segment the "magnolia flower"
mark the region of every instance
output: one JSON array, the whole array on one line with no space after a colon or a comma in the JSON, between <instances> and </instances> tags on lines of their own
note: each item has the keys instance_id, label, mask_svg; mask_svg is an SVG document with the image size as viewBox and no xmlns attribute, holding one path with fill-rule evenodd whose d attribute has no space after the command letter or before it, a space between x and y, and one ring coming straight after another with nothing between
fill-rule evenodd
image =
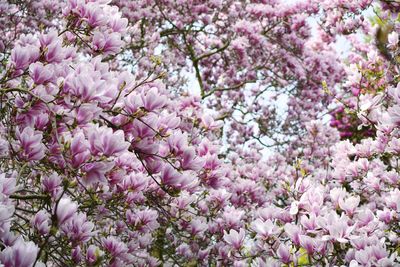
<instances>
[{"instance_id":1,"label":"magnolia flower","mask_svg":"<svg viewBox=\"0 0 400 267\"><path fill-rule=\"evenodd\" d=\"M34 227L41 235L45 235L49 233L50 229L50 214L44 210L41 210L37 213L36 213L31 222L33 228Z\"/></svg>"},{"instance_id":2,"label":"magnolia flower","mask_svg":"<svg viewBox=\"0 0 400 267\"><path fill-rule=\"evenodd\" d=\"M195 219L190 222L190 231L191 235L196 236L196 235L200 236L208 227L207 223L200 219Z\"/></svg>"},{"instance_id":3,"label":"magnolia flower","mask_svg":"<svg viewBox=\"0 0 400 267\"><path fill-rule=\"evenodd\" d=\"M155 87L153 87L144 94L146 95L142 95L142 99L144 108L148 111L154 111L154 110L162 108L165 104L167 99L166 98L165 96L161 95L158 93L158 89Z\"/></svg>"},{"instance_id":4,"label":"magnolia flower","mask_svg":"<svg viewBox=\"0 0 400 267\"><path fill-rule=\"evenodd\" d=\"M90 245L87 250L86 257L86 263L90 266L94 265L100 258L104 253L96 246L94 245Z\"/></svg>"},{"instance_id":5,"label":"magnolia flower","mask_svg":"<svg viewBox=\"0 0 400 267\"><path fill-rule=\"evenodd\" d=\"M299 209L299 201L293 201L291 204L289 213L292 215L296 215L298 213Z\"/></svg>"},{"instance_id":6,"label":"magnolia flower","mask_svg":"<svg viewBox=\"0 0 400 267\"><path fill-rule=\"evenodd\" d=\"M75 213L69 221L61 226L62 231L68 238L71 242L76 243L85 243L90 240L90 238L96 233L93 231L94 227L94 223L88 221L86 215L82 213Z\"/></svg>"},{"instance_id":7,"label":"magnolia flower","mask_svg":"<svg viewBox=\"0 0 400 267\"><path fill-rule=\"evenodd\" d=\"M399 36L397 32L395 31L391 32L388 36L388 44L389 48L394 49L397 47L399 40Z\"/></svg>"},{"instance_id":8,"label":"magnolia flower","mask_svg":"<svg viewBox=\"0 0 400 267\"><path fill-rule=\"evenodd\" d=\"M197 171L201 169L204 165L205 164L205 160L201 158L197 157L196 159L196 154L194 149L192 148L187 148L189 149L185 149L183 152L181 163L181 167L185 170L192 170Z\"/></svg>"},{"instance_id":9,"label":"magnolia flower","mask_svg":"<svg viewBox=\"0 0 400 267\"><path fill-rule=\"evenodd\" d=\"M16 133L18 140L19 140L22 151L22 157L27 160L38 160L42 159L45 155L45 147L42 142L43 135L40 133L35 132L31 127L26 127L25 129L24 127L22 133L18 127Z\"/></svg>"},{"instance_id":10,"label":"magnolia flower","mask_svg":"<svg viewBox=\"0 0 400 267\"><path fill-rule=\"evenodd\" d=\"M92 185L98 183L106 183L107 181L105 174L111 170L114 166L114 162L95 162L91 163L87 163L83 165L82 169L86 174L82 179L81 181L86 185Z\"/></svg>"},{"instance_id":11,"label":"magnolia flower","mask_svg":"<svg viewBox=\"0 0 400 267\"><path fill-rule=\"evenodd\" d=\"M4 174L0 174L0 193L9 196L19 189L18 188L16 184L16 178L14 177L5 177L7 176L3 173Z\"/></svg>"},{"instance_id":12,"label":"magnolia flower","mask_svg":"<svg viewBox=\"0 0 400 267\"><path fill-rule=\"evenodd\" d=\"M260 219L258 219L251 223L251 229L255 231L257 233L257 237L263 239L268 239L269 237L274 235L278 233L280 231L279 230L271 220L263 221Z\"/></svg>"},{"instance_id":13,"label":"magnolia flower","mask_svg":"<svg viewBox=\"0 0 400 267\"><path fill-rule=\"evenodd\" d=\"M242 224L242 218L244 217L245 213L244 211L238 208L237 209L233 207L226 207L222 215L223 221L224 219L224 224L226 225L230 228L237 228L241 226Z\"/></svg>"},{"instance_id":14,"label":"magnolia flower","mask_svg":"<svg viewBox=\"0 0 400 267\"><path fill-rule=\"evenodd\" d=\"M116 238L112 236L110 236L106 238L102 238L102 245L104 249L114 257L117 257L124 253L128 252L128 248L127 248L126 244Z\"/></svg>"},{"instance_id":15,"label":"magnolia flower","mask_svg":"<svg viewBox=\"0 0 400 267\"><path fill-rule=\"evenodd\" d=\"M205 115L201 118L203 126L207 129L211 129L210 130L221 128L223 126L223 122L222 121L216 122L212 116L209 115Z\"/></svg>"},{"instance_id":16,"label":"magnolia flower","mask_svg":"<svg viewBox=\"0 0 400 267\"><path fill-rule=\"evenodd\" d=\"M355 226L349 226L348 223L348 218L344 216L339 217L341 218L335 218L337 219L332 218L331 217L329 221L327 221L328 224L324 227L329 231L329 235L324 236L322 239L323 241L332 239L337 241L341 243L347 243L349 240L351 232L353 231Z\"/></svg>"},{"instance_id":17,"label":"magnolia flower","mask_svg":"<svg viewBox=\"0 0 400 267\"><path fill-rule=\"evenodd\" d=\"M179 131L180 132L176 132L175 134L168 137L167 142L169 148L171 152L171 153L178 154L182 153L188 146L187 138L188 140L188 138L186 133L183 133Z\"/></svg>"},{"instance_id":18,"label":"magnolia flower","mask_svg":"<svg viewBox=\"0 0 400 267\"><path fill-rule=\"evenodd\" d=\"M91 103L83 103L83 104L79 106L74 117L79 125L84 125L88 123L94 119L97 119L100 113L101 113L101 109L97 104Z\"/></svg>"},{"instance_id":19,"label":"magnolia flower","mask_svg":"<svg viewBox=\"0 0 400 267\"><path fill-rule=\"evenodd\" d=\"M53 72L52 65L49 65L51 64L44 66L41 62L37 62L32 64L29 66L30 75L33 80L35 84L40 85L38 84L43 84L50 80L53 76Z\"/></svg>"},{"instance_id":20,"label":"magnolia flower","mask_svg":"<svg viewBox=\"0 0 400 267\"><path fill-rule=\"evenodd\" d=\"M80 165L84 163L89 159L91 155L89 149L89 143L82 132L77 132L79 133L75 134L71 142L71 146L70 146L72 157L72 166L77 169Z\"/></svg>"},{"instance_id":21,"label":"magnolia flower","mask_svg":"<svg viewBox=\"0 0 400 267\"><path fill-rule=\"evenodd\" d=\"M93 39L92 43L94 51L100 52L104 55L111 55L116 54L120 51L123 44L124 44L122 40L121 39L121 34L116 32L110 33L105 33L97 31L93 34Z\"/></svg>"},{"instance_id":22,"label":"magnolia flower","mask_svg":"<svg viewBox=\"0 0 400 267\"><path fill-rule=\"evenodd\" d=\"M300 243L301 246L306 250L309 255L312 255L315 251L316 246L316 242L315 242L314 238L312 238L308 236L304 235L300 235L299 237Z\"/></svg>"},{"instance_id":23,"label":"magnolia flower","mask_svg":"<svg viewBox=\"0 0 400 267\"><path fill-rule=\"evenodd\" d=\"M77 263L81 262L81 261L83 258L82 252L80 246L76 246L78 247L73 248L71 253L71 257L74 262Z\"/></svg>"},{"instance_id":24,"label":"magnolia flower","mask_svg":"<svg viewBox=\"0 0 400 267\"><path fill-rule=\"evenodd\" d=\"M130 145L129 143L125 141L125 136L123 130L118 130L114 132L112 129L105 126L100 127L96 125L89 129L88 134L88 139L92 153L96 154L97 153L101 153L105 155L105 156L109 156L119 154L125 151Z\"/></svg>"},{"instance_id":25,"label":"magnolia flower","mask_svg":"<svg viewBox=\"0 0 400 267\"><path fill-rule=\"evenodd\" d=\"M299 237L301 232L300 228L296 225L288 223L284 225L284 228L285 232L288 236L293 242L295 245L299 245L300 243L300 237Z\"/></svg>"},{"instance_id":26,"label":"magnolia flower","mask_svg":"<svg viewBox=\"0 0 400 267\"><path fill-rule=\"evenodd\" d=\"M0 254L0 261L4 266L9 267L32 267L36 260L37 255L40 249L32 241L28 242L23 241L21 237L14 243L14 245L10 247L6 247Z\"/></svg>"},{"instance_id":27,"label":"magnolia flower","mask_svg":"<svg viewBox=\"0 0 400 267\"><path fill-rule=\"evenodd\" d=\"M316 217L314 213L311 213L309 216L305 215L301 216L300 221L303 226L306 230L313 230L318 227L317 226Z\"/></svg>"},{"instance_id":28,"label":"magnolia flower","mask_svg":"<svg viewBox=\"0 0 400 267\"><path fill-rule=\"evenodd\" d=\"M380 221L382 221L387 224L391 224L390 223L395 216L396 212L394 211L392 211L385 207L383 210L378 210L377 213L377 217L378 217Z\"/></svg>"},{"instance_id":29,"label":"magnolia flower","mask_svg":"<svg viewBox=\"0 0 400 267\"><path fill-rule=\"evenodd\" d=\"M388 109L388 112L391 119L391 122L395 125L399 125L400 123L400 106L396 106L398 105L394 106L393 106Z\"/></svg>"},{"instance_id":30,"label":"magnolia flower","mask_svg":"<svg viewBox=\"0 0 400 267\"><path fill-rule=\"evenodd\" d=\"M54 172L51 175L43 177L41 182L42 184L42 190L51 194L52 197L55 198L57 194L61 191L61 187L62 179L58 174Z\"/></svg>"},{"instance_id":31,"label":"magnolia flower","mask_svg":"<svg viewBox=\"0 0 400 267\"><path fill-rule=\"evenodd\" d=\"M139 108L143 107L143 103L142 99L140 95L135 93L136 92L133 92L124 98L124 102L125 106L124 108L129 115L135 114L139 109Z\"/></svg>"},{"instance_id":32,"label":"magnolia flower","mask_svg":"<svg viewBox=\"0 0 400 267\"><path fill-rule=\"evenodd\" d=\"M5 223L6 222L8 222L14 213L15 207L11 205L5 205L0 202L0 231L1 229L1 225Z\"/></svg>"},{"instance_id":33,"label":"magnolia flower","mask_svg":"<svg viewBox=\"0 0 400 267\"><path fill-rule=\"evenodd\" d=\"M162 184L175 187L179 189L183 189L188 187L194 180L190 176L182 174L177 171L169 164L165 164L163 170L161 174L161 180Z\"/></svg>"},{"instance_id":34,"label":"magnolia flower","mask_svg":"<svg viewBox=\"0 0 400 267\"><path fill-rule=\"evenodd\" d=\"M245 236L245 232L243 228L241 228L238 233L236 230L232 229L229 231L229 235L224 229L224 237L223 237L226 243L232 247L237 250L239 250L243 244Z\"/></svg>"},{"instance_id":35,"label":"magnolia flower","mask_svg":"<svg viewBox=\"0 0 400 267\"><path fill-rule=\"evenodd\" d=\"M34 62L39 56L39 48L35 46L29 45L25 47L17 46L11 51L11 63L13 67L17 70L19 70L27 68L31 62Z\"/></svg>"},{"instance_id":36,"label":"magnolia flower","mask_svg":"<svg viewBox=\"0 0 400 267\"><path fill-rule=\"evenodd\" d=\"M70 198L64 197L59 201L57 206L56 207L56 214L59 226L60 225L62 225L67 222L74 216L77 211L78 207L77 203L73 202Z\"/></svg>"},{"instance_id":37,"label":"magnolia flower","mask_svg":"<svg viewBox=\"0 0 400 267\"><path fill-rule=\"evenodd\" d=\"M158 228L159 225L157 221L158 215L156 211L149 209L147 209L145 210L136 211L135 213L130 210L129 209L126 213L127 221L129 224L133 224L138 230L142 232L151 231L157 228Z\"/></svg>"},{"instance_id":38,"label":"magnolia flower","mask_svg":"<svg viewBox=\"0 0 400 267\"><path fill-rule=\"evenodd\" d=\"M85 16L85 19L90 26L94 28L97 27L105 25L107 21L107 17L106 19L103 9L93 3L88 3L87 5L83 6L86 12L84 12Z\"/></svg>"},{"instance_id":39,"label":"magnolia flower","mask_svg":"<svg viewBox=\"0 0 400 267\"><path fill-rule=\"evenodd\" d=\"M292 261L292 257L289 248L283 243L281 243L276 253L277 253L277 255L283 263L288 264Z\"/></svg>"},{"instance_id":40,"label":"magnolia flower","mask_svg":"<svg viewBox=\"0 0 400 267\"><path fill-rule=\"evenodd\" d=\"M345 199L339 199L339 205L341 209L345 211L348 215L352 215L358 206L360 202L360 197L358 196L351 196Z\"/></svg>"},{"instance_id":41,"label":"magnolia flower","mask_svg":"<svg viewBox=\"0 0 400 267\"><path fill-rule=\"evenodd\" d=\"M339 188L337 187L330 190L329 194L332 202L337 208L339 205L339 201L342 201L343 199L346 195L346 190L343 188Z\"/></svg>"}]
</instances>

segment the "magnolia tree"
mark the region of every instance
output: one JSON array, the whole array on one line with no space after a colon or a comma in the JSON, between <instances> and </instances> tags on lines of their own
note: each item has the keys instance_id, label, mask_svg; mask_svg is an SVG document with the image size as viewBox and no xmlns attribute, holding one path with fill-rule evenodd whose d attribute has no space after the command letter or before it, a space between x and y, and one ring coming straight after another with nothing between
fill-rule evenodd
<instances>
[{"instance_id":1,"label":"magnolia tree","mask_svg":"<svg viewBox=\"0 0 400 267\"><path fill-rule=\"evenodd\" d=\"M3 1L0 6L0 265L19 267L42 266L379 266L399 266L400 220L400 132L399 37L400 25L397 1L343 0L272 1L216 0L199 1L129 0ZM336 52L336 40L345 38L350 46L345 59Z\"/></svg>"}]
</instances>

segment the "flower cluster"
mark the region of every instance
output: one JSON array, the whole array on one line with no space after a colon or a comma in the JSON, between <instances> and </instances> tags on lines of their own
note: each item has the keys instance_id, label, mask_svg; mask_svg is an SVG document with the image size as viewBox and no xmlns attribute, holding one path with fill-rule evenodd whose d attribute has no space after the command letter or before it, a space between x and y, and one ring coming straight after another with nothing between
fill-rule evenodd
<instances>
[{"instance_id":1,"label":"flower cluster","mask_svg":"<svg viewBox=\"0 0 400 267\"><path fill-rule=\"evenodd\" d=\"M382 266L399 266L400 180L398 159L400 152L400 85L398 60L400 23L391 4L384 2L375 19L365 20L363 11L373 6L371 1L267 1L211 0L203 1L48 0L44 1L2 1L0 11L6 14L0 26L0 154L0 264L7 267L56 266ZM353 49L343 61L332 44L338 36L348 39ZM385 44L358 35L376 36L380 27L389 28ZM188 74L198 86L198 95L193 83L187 81ZM333 114L330 124L326 119L326 114Z\"/></svg>"}]
</instances>

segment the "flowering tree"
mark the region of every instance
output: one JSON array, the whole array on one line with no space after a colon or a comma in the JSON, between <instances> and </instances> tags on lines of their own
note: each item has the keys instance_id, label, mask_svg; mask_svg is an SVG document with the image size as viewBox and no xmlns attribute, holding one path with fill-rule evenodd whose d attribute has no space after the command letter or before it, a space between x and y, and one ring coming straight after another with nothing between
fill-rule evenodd
<instances>
[{"instance_id":1,"label":"flowering tree","mask_svg":"<svg viewBox=\"0 0 400 267\"><path fill-rule=\"evenodd\" d=\"M159 0L135 1L81 0L51 1L1 1L0 53L0 263L6 266L363 266L399 266L400 201L398 156L400 152L399 122L400 96L398 57L400 24L397 5L391 1L299 1L291 4L284 1L249 1L235 0L179 1ZM343 61L336 52L334 43L339 36L347 39L353 48ZM373 20L364 19L363 10L374 9L376 14ZM372 37L387 28L383 43ZM188 83L187 77L194 77L195 83ZM331 124L327 123L326 115L331 116Z\"/></svg>"}]
</instances>

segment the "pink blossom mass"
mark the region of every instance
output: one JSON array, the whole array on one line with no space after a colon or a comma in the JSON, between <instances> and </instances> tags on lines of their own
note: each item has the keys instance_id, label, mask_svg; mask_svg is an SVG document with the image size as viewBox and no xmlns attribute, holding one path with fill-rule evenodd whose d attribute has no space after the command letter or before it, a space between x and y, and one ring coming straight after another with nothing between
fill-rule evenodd
<instances>
[{"instance_id":1,"label":"pink blossom mass","mask_svg":"<svg viewBox=\"0 0 400 267\"><path fill-rule=\"evenodd\" d=\"M0 0L0 266L10 267L75 266L145 267L168 266L254 267L343 266L400 266L400 1L386 0L61 0L14 1Z\"/></svg>"}]
</instances>

